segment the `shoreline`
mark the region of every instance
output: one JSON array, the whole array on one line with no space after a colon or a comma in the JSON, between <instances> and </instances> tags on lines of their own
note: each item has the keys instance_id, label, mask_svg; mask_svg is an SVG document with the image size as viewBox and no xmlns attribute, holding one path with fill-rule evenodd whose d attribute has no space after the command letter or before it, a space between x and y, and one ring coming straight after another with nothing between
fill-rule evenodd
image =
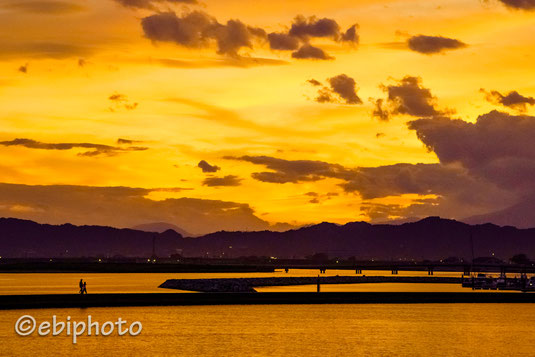
<instances>
[{"instance_id":1,"label":"shoreline","mask_svg":"<svg viewBox=\"0 0 535 357\"><path fill-rule=\"evenodd\" d=\"M265 293L201 293L197 294L181 293L172 294L160 293L91 294L86 295L72 294L42 295L6 295L0 296L0 310L17 309L68 308L107 307L162 306L191 306L214 305L268 305L291 304L408 304L437 303L441 304L462 303L535 303L535 294L526 293L478 292L358 292L325 292L321 293L309 292L267 292Z\"/></svg>"}]
</instances>

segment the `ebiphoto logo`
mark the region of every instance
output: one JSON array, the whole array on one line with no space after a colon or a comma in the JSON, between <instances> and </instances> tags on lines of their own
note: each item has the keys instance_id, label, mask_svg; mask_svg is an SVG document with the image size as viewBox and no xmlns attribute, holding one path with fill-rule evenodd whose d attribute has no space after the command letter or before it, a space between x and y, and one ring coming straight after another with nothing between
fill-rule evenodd
<instances>
[{"instance_id":1,"label":"ebiphoto logo","mask_svg":"<svg viewBox=\"0 0 535 357\"><path fill-rule=\"evenodd\" d=\"M63 334L68 336L72 336L72 342L76 345L78 337L83 335L92 336L111 336L115 331L119 337L128 334L131 336L136 336L140 334L142 330L142 325L138 320L128 324L128 321L124 320L120 317L115 321L106 321L102 323L92 320L92 316L88 314L87 321L71 321L71 316L67 316L66 321L59 321L56 315L53 315L51 321L47 320L37 323L36 319L30 315L23 315L15 322L15 332L20 336L30 336L36 331L39 336L57 336Z\"/></svg>"}]
</instances>

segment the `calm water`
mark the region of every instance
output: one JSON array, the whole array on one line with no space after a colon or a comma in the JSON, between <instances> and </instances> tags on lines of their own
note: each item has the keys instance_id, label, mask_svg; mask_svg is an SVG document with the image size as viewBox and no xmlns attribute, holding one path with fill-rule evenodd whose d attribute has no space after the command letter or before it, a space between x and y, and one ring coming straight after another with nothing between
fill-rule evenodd
<instances>
[{"instance_id":1,"label":"calm water","mask_svg":"<svg viewBox=\"0 0 535 357\"><path fill-rule=\"evenodd\" d=\"M19 356L37 355L52 356L66 355L163 356L361 356L533 356L535 343L533 328L534 304L440 304L386 305L307 305L229 306L105 308L4 311L0 314L0 355ZM74 347L68 336L54 337L18 337L14 331L14 323L22 314L32 314L38 322L51 319L51 315L56 314L61 321L70 315L73 321L85 321L90 313L96 321L116 320L119 316L128 321L139 321L144 325L140 336L81 336Z\"/></svg>"},{"instance_id":2,"label":"calm water","mask_svg":"<svg viewBox=\"0 0 535 357\"><path fill-rule=\"evenodd\" d=\"M280 271L272 273L28 273L18 273L0 274L0 295L27 294L53 294L78 293L78 282L82 277L87 283L88 293L169 293L184 292L179 290L159 289L159 285L168 279L212 278L262 277L285 276L318 276L318 270L302 270L294 269L287 273ZM382 283L380 284L362 284L322 285L321 291L401 291L405 292L414 291L459 291L468 292L473 290L460 288L460 284L412 284ZM316 291L316 285L304 286L269 287L257 288L258 291ZM329 270L321 276L347 275L355 276L354 272L349 270ZM364 271L365 275L372 276L391 275L391 271ZM427 276L427 272L404 272L400 271L398 276ZM435 272L435 276L448 276L459 277L462 273L456 272Z\"/></svg>"}]
</instances>

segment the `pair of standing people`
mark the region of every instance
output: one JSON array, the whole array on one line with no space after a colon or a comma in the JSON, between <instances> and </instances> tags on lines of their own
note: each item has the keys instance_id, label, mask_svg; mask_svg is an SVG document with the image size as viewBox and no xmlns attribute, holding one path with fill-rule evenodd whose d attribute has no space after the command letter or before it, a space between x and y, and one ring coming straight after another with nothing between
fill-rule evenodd
<instances>
[{"instance_id":1,"label":"pair of standing people","mask_svg":"<svg viewBox=\"0 0 535 357\"><path fill-rule=\"evenodd\" d=\"M87 283L82 280L84 279L80 279L79 286L80 290L79 293L82 294L87 294L86 284Z\"/></svg>"}]
</instances>

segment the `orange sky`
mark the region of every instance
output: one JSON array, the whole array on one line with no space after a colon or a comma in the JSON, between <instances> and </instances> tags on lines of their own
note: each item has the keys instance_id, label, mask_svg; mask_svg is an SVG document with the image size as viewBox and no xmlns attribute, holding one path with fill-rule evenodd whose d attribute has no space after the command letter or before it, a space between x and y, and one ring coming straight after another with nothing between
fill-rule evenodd
<instances>
[{"instance_id":1,"label":"orange sky","mask_svg":"<svg viewBox=\"0 0 535 357\"><path fill-rule=\"evenodd\" d=\"M255 215L266 221L299 224L327 221L341 223L357 220L386 220L404 216L393 212L374 218L363 207L371 204L407 206L422 199L437 199L441 192L402 192L367 198L359 191L348 192L339 185L345 181L336 176L282 183L260 181L251 174L273 170L261 165L228 157L261 156L286 160L308 160L340 165L350 170L396 164L439 163L436 153L428 150L407 123L417 117L400 113L383 122L371 116L374 108L369 98L386 98L381 86L394 85L406 76L421 77L421 87L431 90L435 107L446 115L473 123L478 116L496 109L514 115L519 111L487 101L480 88L507 93L514 90L527 97L535 96L535 36L535 12L507 7L499 1L458 0L438 1L389 0L377 1L276 1L208 0L196 5L155 0L150 9L128 8L113 0L51 1L0 1L0 104L0 141L8 142L21 137L41 143L89 143L124 148L91 156L77 155L91 150L81 146L63 150L15 145L0 145L0 182L31 185L121 186L147 188L186 188L177 192L153 191L146 197L152 200L183 197L245 203L254 209ZM293 59L290 51L273 51L265 39L254 40L251 48L240 48L237 56L218 54L213 40L198 48L188 48L173 41L151 41L144 33L140 20L168 9L178 15L199 9L223 24L232 18L269 32L287 32L297 15L334 19L343 31L357 22L360 42L350 44L326 38L311 38L311 43L328 53L334 60ZM316 103L317 88L306 81L314 78L329 88L327 79L342 74L354 78L362 104L354 105L339 99L334 103ZM415 35L441 36L461 41L468 46L431 55L409 50L405 41ZM460 213L459 217L485 213L493 209L473 206ZM206 178L225 178L235 186L209 186ZM197 165L202 159L221 169L212 173L203 172ZM17 217L16 202L10 201L2 204ZM444 209L443 215L455 216L455 206ZM116 144L118 138L133 140L140 143ZM535 115L532 104L522 114ZM133 145L146 150L130 150ZM119 100L108 99L116 93Z\"/></svg>"}]
</instances>

